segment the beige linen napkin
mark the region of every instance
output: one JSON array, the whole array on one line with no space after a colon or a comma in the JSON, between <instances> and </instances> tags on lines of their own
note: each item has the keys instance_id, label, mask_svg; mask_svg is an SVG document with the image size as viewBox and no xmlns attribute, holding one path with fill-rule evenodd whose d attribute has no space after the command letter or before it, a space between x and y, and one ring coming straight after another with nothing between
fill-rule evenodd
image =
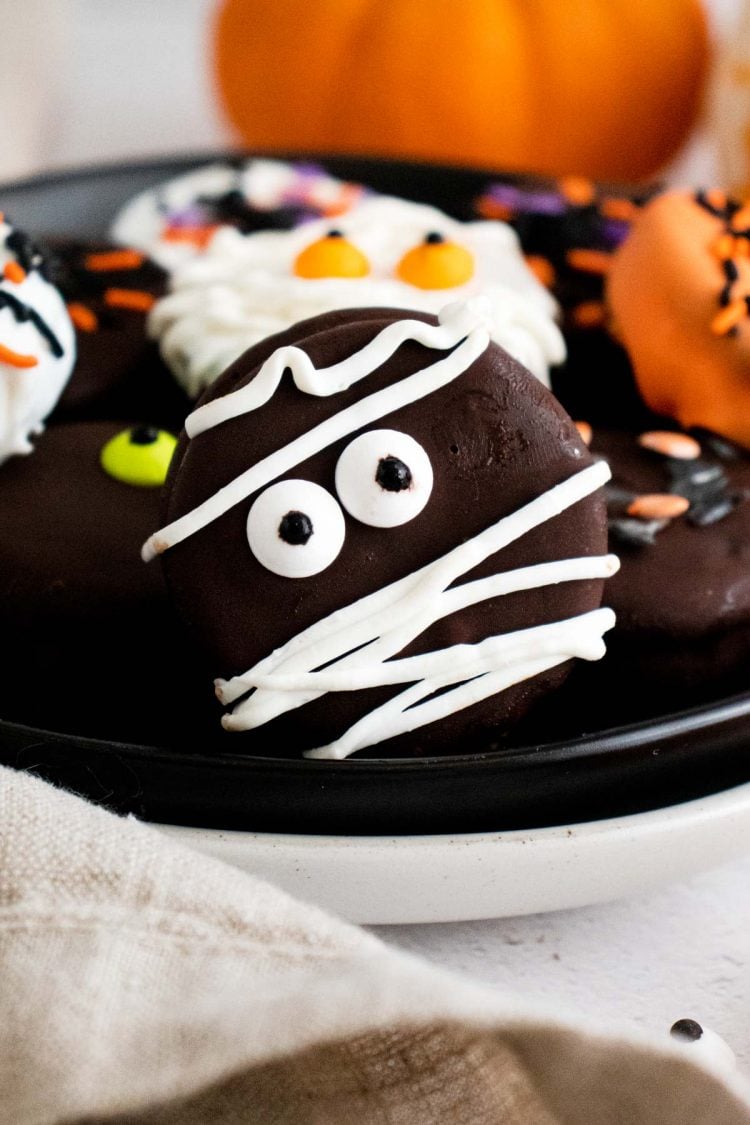
<instances>
[{"instance_id":1,"label":"beige linen napkin","mask_svg":"<svg viewBox=\"0 0 750 1125\"><path fill-rule=\"evenodd\" d=\"M524 1005L420 962L242 872L184 849L145 825L114 816L27 775L0 769L0 1122L4 1125L113 1121L154 1125L330 1125L353 1122L357 1125L553 1125L563 1123L690 1125L750 1122L750 1099L739 1078L726 1085L666 1046L662 1051L637 1038L599 1033L527 1011Z\"/></svg>"}]
</instances>

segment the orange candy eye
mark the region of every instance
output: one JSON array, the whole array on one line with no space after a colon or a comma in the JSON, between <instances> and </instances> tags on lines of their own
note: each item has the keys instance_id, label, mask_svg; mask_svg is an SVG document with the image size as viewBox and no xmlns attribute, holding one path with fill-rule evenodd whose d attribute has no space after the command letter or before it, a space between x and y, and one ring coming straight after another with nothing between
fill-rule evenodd
<instances>
[{"instance_id":1,"label":"orange candy eye","mask_svg":"<svg viewBox=\"0 0 750 1125\"><path fill-rule=\"evenodd\" d=\"M470 280L474 273L474 260L472 255L464 246L447 240L439 232L431 232L426 235L424 241L407 252L398 264L396 273L399 279L420 289L446 289L461 286Z\"/></svg>"},{"instance_id":2,"label":"orange candy eye","mask_svg":"<svg viewBox=\"0 0 750 1125\"><path fill-rule=\"evenodd\" d=\"M338 230L330 230L327 235L306 247L297 257L294 263L293 270L296 276L306 279L318 279L331 277L352 278L365 277L370 271L370 265L365 255Z\"/></svg>"}]
</instances>

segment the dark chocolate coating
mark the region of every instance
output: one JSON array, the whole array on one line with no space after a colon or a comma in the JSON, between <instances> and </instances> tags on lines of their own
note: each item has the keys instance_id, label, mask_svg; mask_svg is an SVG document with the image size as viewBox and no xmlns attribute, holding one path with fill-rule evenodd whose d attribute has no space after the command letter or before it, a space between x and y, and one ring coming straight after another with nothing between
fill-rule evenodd
<instances>
[{"instance_id":1,"label":"dark chocolate coating","mask_svg":"<svg viewBox=\"0 0 750 1125\"><path fill-rule=\"evenodd\" d=\"M608 656L597 671L614 683L619 680L618 693L623 700L622 682L638 686L638 698L649 707L648 695L657 696L660 705L687 706L724 684L726 691L747 686L750 669L750 455L733 445L730 458L718 458L704 439L701 459L724 470L735 503L727 515L704 527L691 522L690 513L672 520L654 534L652 543L640 547L612 541L611 547L621 558L621 571L607 582L606 601L616 612L617 624L608 641ZM592 453L606 457L613 472L612 486L628 494L663 493L670 490L669 460L638 445L636 433L594 430ZM639 700L630 692L624 696L631 718Z\"/></svg>"},{"instance_id":2,"label":"dark chocolate coating","mask_svg":"<svg viewBox=\"0 0 750 1125\"><path fill-rule=\"evenodd\" d=\"M92 332L76 328L77 357L74 369L55 410L52 420L75 421L87 418L145 418L167 429L178 431L188 408L188 401L161 359L157 345L146 335L146 311L110 306L104 297L108 289L137 290L159 298L167 291L167 273L147 257L134 269L91 270L86 263L89 255L122 250L113 243L56 239L47 241L50 275L68 304L79 303L95 315L97 326Z\"/></svg>"},{"instance_id":3,"label":"dark chocolate coating","mask_svg":"<svg viewBox=\"0 0 750 1125\"><path fill-rule=\"evenodd\" d=\"M347 516L347 537L338 559L322 573L306 579L281 578L265 570L250 553L245 524L253 496L163 555L163 564L178 610L209 654L214 675L226 677L242 672L302 630L334 611L424 566L593 461L568 416L544 387L498 346L494 345L451 385L366 427L402 430L422 444L435 472L433 492L423 512L409 523L387 530L369 527ZM256 462L337 411L439 359L441 353L409 341L379 371L328 399L301 394L287 376L271 402L256 412L225 423L189 441L182 435L168 479L163 524L185 514ZM595 608L601 602L602 581L568 583L485 602L434 624L402 653L407 655L566 618ZM245 385L275 348L292 343L303 348L318 367L328 366L359 350L389 322L411 316L435 324L431 316L384 309L339 311L311 319L256 345L242 356L205 395L203 403ZM532 563L605 552L604 499L600 492L525 536L459 580L466 581ZM560 668L375 749L374 754L394 749L424 752L460 747L462 738L483 729L501 730L521 716L550 686L563 680L566 668ZM302 749L326 743L366 712L404 687L327 695L255 731L230 736L240 750L270 746L284 734ZM357 434L352 434L286 474L316 482L334 493L334 470L340 453Z\"/></svg>"},{"instance_id":4,"label":"dark chocolate coating","mask_svg":"<svg viewBox=\"0 0 750 1125\"><path fill-rule=\"evenodd\" d=\"M159 568L143 566L139 547L158 519L159 490L128 486L108 476L98 463L102 445L124 427L119 421L52 426L36 440L33 454L9 459L0 469L0 631L9 642L0 689L3 717L83 734L101 733L119 738L145 729L164 734L169 728L152 699L163 690L170 699L177 688L184 691L184 649Z\"/></svg>"}]
</instances>

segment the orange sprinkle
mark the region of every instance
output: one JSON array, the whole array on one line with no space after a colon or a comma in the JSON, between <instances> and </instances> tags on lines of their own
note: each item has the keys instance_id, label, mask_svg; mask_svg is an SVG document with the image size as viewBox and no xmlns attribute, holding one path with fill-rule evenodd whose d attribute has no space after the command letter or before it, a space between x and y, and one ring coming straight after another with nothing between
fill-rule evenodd
<instances>
[{"instance_id":1,"label":"orange sprinkle","mask_svg":"<svg viewBox=\"0 0 750 1125\"><path fill-rule=\"evenodd\" d=\"M604 274L609 271L611 263L611 255L604 251L595 250L583 249L573 249L567 252L566 257L567 262L573 268L585 272L597 274Z\"/></svg>"},{"instance_id":2,"label":"orange sprinkle","mask_svg":"<svg viewBox=\"0 0 750 1125\"><path fill-rule=\"evenodd\" d=\"M85 258L84 263L86 269L96 272L137 269L144 263L145 255L133 249L126 248L115 250L88 254Z\"/></svg>"},{"instance_id":3,"label":"orange sprinkle","mask_svg":"<svg viewBox=\"0 0 750 1125\"><path fill-rule=\"evenodd\" d=\"M540 255L526 255L525 260L527 265L539 282L547 288L551 288L555 281L556 275L554 267L548 259Z\"/></svg>"},{"instance_id":4,"label":"orange sprinkle","mask_svg":"<svg viewBox=\"0 0 750 1125\"><path fill-rule=\"evenodd\" d=\"M732 234L725 232L716 239L712 245L712 251L722 261L728 260L734 257L738 250L738 241Z\"/></svg>"},{"instance_id":5,"label":"orange sprinkle","mask_svg":"<svg viewBox=\"0 0 750 1125\"><path fill-rule=\"evenodd\" d=\"M608 198L603 200L600 205L600 211L603 216L610 219L627 222L631 222L639 209L637 205L631 200L623 198Z\"/></svg>"},{"instance_id":6,"label":"orange sprinkle","mask_svg":"<svg viewBox=\"0 0 750 1125\"><path fill-rule=\"evenodd\" d=\"M166 227L162 232L161 236L164 241L178 243L183 242L191 244L201 249L205 249L213 235L218 228L216 224L203 226L180 226Z\"/></svg>"},{"instance_id":7,"label":"orange sprinkle","mask_svg":"<svg viewBox=\"0 0 750 1125\"><path fill-rule=\"evenodd\" d=\"M500 202L488 196L478 198L476 205L477 212L482 218L489 219L494 219L506 221L514 215L512 209L508 204Z\"/></svg>"},{"instance_id":8,"label":"orange sprinkle","mask_svg":"<svg viewBox=\"0 0 750 1125\"><path fill-rule=\"evenodd\" d=\"M16 261L8 261L3 268L3 277L7 280L14 283L19 284L24 281L27 275L24 269Z\"/></svg>"},{"instance_id":9,"label":"orange sprinkle","mask_svg":"<svg viewBox=\"0 0 750 1125\"><path fill-rule=\"evenodd\" d=\"M98 326L98 319L93 311L89 308L81 303L74 302L67 305L67 310L73 324L79 331L88 332L93 332L97 330Z\"/></svg>"},{"instance_id":10,"label":"orange sprinkle","mask_svg":"<svg viewBox=\"0 0 750 1125\"><path fill-rule=\"evenodd\" d=\"M750 205L744 206L732 216L731 223L732 229L736 231L747 229L750 225Z\"/></svg>"},{"instance_id":11,"label":"orange sprinkle","mask_svg":"<svg viewBox=\"0 0 750 1125\"><path fill-rule=\"evenodd\" d=\"M589 179L578 176L566 176L561 178L558 185L561 193L569 203L575 206L586 206L591 204L595 197L595 189L593 184Z\"/></svg>"},{"instance_id":12,"label":"orange sprinkle","mask_svg":"<svg viewBox=\"0 0 750 1125\"><path fill-rule=\"evenodd\" d=\"M647 431L638 436L638 444L642 447L665 456L682 460L693 460L700 456L701 448L698 442L693 438L686 434L669 431Z\"/></svg>"},{"instance_id":13,"label":"orange sprinkle","mask_svg":"<svg viewBox=\"0 0 750 1125\"><path fill-rule=\"evenodd\" d=\"M357 184L344 183L340 190L337 199L325 206L322 212L325 217L336 217L347 213L356 203L362 193L362 188Z\"/></svg>"},{"instance_id":14,"label":"orange sprinkle","mask_svg":"<svg viewBox=\"0 0 750 1125\"><path fill-rule=\"evenodd\" d=\"M689 500L681 495L653 493L655 494L644 494L637 497L629 504L626 510L628 515L644 520L659 519L672 519L685 513L690 506Z\"/></svg>"},{"instance_id":15,"label":"orange sprinkle","mask_svg":"<svg viewBox=\"0 0 750 1125\"><path fill-rule=\"evenodd\" d=\"M0 343L0 362L4 363L17 368L31 368L37 366L39 361L36 356L19 353Z\"/></svg>"},{"instance_id":16,"label":"orange sprinkle","mask_svg":"<svg viewBox=\"0 0 750 1125\"><path fill-rule=\"evenodd\" d=\"M105 303L111 307L136 311L148 312L156 302L156 298L153 294L140 290L110 288L105 291L104 297Z\"/></svg>"},{"instance_id":17,"label":"orange sprinkle","mask_svg":"<svg viewBox=\"0 0 750 1125\"><path fill-rule=\"evenodd\" d=\"M723 210L727 204L727 196L725 192L717 188L713 188L705 192L705 199L712 207L718 210Z\"/></svg>"},{"instance_id":18,"label":"orange sprinkle","mask_svg":"<svg viewBox=\"0 0 750 1125\"><path fill-rule=\"evenodd\" d=\"M591 300L580 303L571 310L571 317L575 325L582 328L589 328L598 327L604 324L606 317L606 306L600 301Z\"/></svg>"},{"instance_id":19,"label":"orange sprinkle","mask_svg":"<svg viewBox=\"0 0 750 1125\"><path fill-rule=\"evenodd\" d=\"M716 335L721 336L725 335L740 323L748 314L748 307L743 297L731 302L714 317L711 323L711 331Z\"/></svg>"},{"instance_id":20,"label":"orange sprinkle","mask_svg":"<svg viewBox=\"0 0 750 1125\"><path fill-rule=\"evenodd\" d=\"M590 446L593 436L593 431L591 425L585 421L576 421L575 425L582 439L587 446Z\"/></svg>"}]
</instances>

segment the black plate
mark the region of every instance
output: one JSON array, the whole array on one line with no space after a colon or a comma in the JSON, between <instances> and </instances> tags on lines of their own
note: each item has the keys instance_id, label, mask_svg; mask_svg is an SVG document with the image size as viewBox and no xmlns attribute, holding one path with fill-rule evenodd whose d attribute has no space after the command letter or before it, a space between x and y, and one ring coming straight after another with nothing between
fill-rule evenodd
<instances>
[{"instance_id":1,"label":"black plate","mask_svg":"<svg viewBox=\"0 0 750 1125\"><path fill-rule=\"evenodd\" d=\"M547 732L556 729L552 710L542 726L527 727L523 744L485 752L416 760L352 760L336 763L199 751L107 742L0 722L0 761L38 774L112 808L151 820L205 826L285 832L380 834L476 832L579 822L646 810L711 793L750 779L747 743L750 730L750 692L674 714L590 734L570 726L570 712L587 715L585 681L565 695L565 736L553 741ZM83 170L12 184L0 190L0 200L18 224L38 232L95 236L104 233L115 210L134 193L213 158L199 157ZM322 159L333 175L366 183L375 189L434 204L462 219L475 218L471 203L493 177L483 172L357 159Z\"/></svg>"}]
</instances>

